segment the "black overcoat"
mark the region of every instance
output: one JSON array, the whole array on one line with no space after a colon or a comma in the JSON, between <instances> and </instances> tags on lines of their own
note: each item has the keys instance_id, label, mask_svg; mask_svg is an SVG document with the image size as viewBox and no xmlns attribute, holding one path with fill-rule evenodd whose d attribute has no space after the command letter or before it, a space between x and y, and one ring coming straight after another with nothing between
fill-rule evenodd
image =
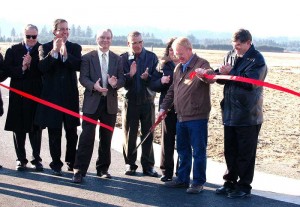
<instances>
[{"instance_id":1,"label":"black overcoat","mask_svg":"<svg viewBox=\"0 0 300 207\"><path fill-rule=\"evenodd\" d=\"M74 112L79 113L79 100L78 83L76 71L80 71L81 57L81 46L75 43L72 43L68 41L66 43L67 53L68 57L64 63L60 54L58 54L58 59L56 59L50 55L50 53L53 47L53 41L39 46L39 56L40 60L39 65L39 69L43 75L43 87L41 95L41 98L45 100L63 107L68 109ZM80 126L80 119L70 115L66 115L64 120L64 116L63 112L57 110L41 104L38 104L37 115L36 113L35 123L42 127L57 128L61 128L63 121L65 121L65 127L69 127Z\"/></svg>"},{"instance_id":2,"label":"black overcoat","mask_svg":"<svg viewBox=\"0 0 300 207\"><path fill-rule=\"evenodd\" d=\"M38 47L42 44L38 43L32 48L30 54L32 58L29 70L22 71L22 67L23 57L28 52L23 41L21 43L14 45L6 51L4 62L4 69L7 75L11 78L10 83L10 87L11 87L38 97L40 96L42 86L42 82L41 73L38 69L38 63L39 59L38 54ZM32 131L33 127L33 123L36 111L37 103L31 100L11 91L9 93L9 103L5 127L5 130L9 131L22 132L28 132Z\"/></svg>"}]
</instances>

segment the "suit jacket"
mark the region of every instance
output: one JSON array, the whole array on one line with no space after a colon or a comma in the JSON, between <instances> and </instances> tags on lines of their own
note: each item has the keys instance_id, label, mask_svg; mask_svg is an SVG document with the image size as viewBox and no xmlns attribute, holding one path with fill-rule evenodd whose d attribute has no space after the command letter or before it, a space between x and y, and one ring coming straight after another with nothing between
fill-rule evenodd
<instances>
[{"instance_id":1,"label":"suit jacket","mask_svg":"<svg viewBox=\"0 0 300 207\"><path fill-rule=\"evenodd\" d=\"M82 49L80 45L67 41L66 44L67 52L68 56L66 61L64 63L59 53L58 59L53 58L50 54L50 52L53 48L53 41L39 46L39 69L43 74L43 87L41 95L41 98L50 102L66 108L72 111L79 113L79 100L78 83L76 71L80 70L81 57L81 53ZM64 113L44 105L39 104L37 110L35 122L41 127L60 128L62 127L62 122L65 121L65 127L69 127L80 126L80 119L70 115L65 115Z\"/></svg>"},{"instance_id":2,"label":"suit jacket","mask_svg":"<svg viewBox=\"0 0 300 207\"><path fill-rule=\"evenodd\" d=\"M30 52L30 56L32 57L30 68L23 72L22 68L23 58L27 51L25 44L22 42L14 45L6 51L4 63L5 73L11 78L10 83L11 87L22 91L30 94L37 97L40 97L42 86L42 80L41 73L38 69L39 56L38 55L38 48L41 44L37 42ZM18 94L11 91L9 93L9 103L7 115L6 119L5 130L19 132L29 132L33 130L34 119L36 111L37 103Z\"/></svg>"},{"instance_id":3,"label":"suit jacket","mask_svg":"<svg viewBox=\"0 0 300 207\"><path fill-rule=\"evenodd\" d=\"M102 85L102 81L101 68L98 54L98 50L94 50L82 56L82 61L81 65L79 82L85 87L83 106L82 109L83 113L94 114L98 108L101 97L101 93L93 90L93 86L98 79L101 78L100 84ZM121 57L109 50L109 56L108 71L109 77L114 76L118 79L116 88L112 88L108 82L107 87L108 90L107 95L107 112L110 114L117 114L118 110L117 90L122 87L123 87L125 83L125 79L123 70Z\"/></svg>"}]
</instances>

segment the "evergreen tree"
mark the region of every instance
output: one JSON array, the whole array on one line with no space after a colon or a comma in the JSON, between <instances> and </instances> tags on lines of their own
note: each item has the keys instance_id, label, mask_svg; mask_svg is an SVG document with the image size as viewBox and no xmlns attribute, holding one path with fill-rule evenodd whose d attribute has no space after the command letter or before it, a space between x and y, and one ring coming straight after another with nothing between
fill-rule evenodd
<instances>
[{"instance_id":1,"label":"evergreen tree","mask_svg":"<svg viewBox=\"0 0 300 207\"><path fill-rule=\"evenodd\" d=\"M92 27L87 26L86 32L85 33L85 37L91 38L92 36L93 32L91 28Z\"/></svg>"},{"instance_id":2,"label":"evergreen tree","mask_svg":"<svg viewBox=\"0 0 300 207\"><path fill-rule=\"evenodd\" d=\"M12 28L11 33L11 37L15 37L16 35L16 33L15 28Z\"/></svg>"}]
</instances>

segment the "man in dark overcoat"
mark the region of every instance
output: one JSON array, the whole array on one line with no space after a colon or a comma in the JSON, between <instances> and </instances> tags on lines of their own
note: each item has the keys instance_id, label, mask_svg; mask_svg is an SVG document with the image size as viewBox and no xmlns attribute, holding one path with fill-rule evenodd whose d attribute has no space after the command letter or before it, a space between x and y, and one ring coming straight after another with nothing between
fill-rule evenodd
<instances>
[{"instance_id":1,"label":"man in dark overcoat","mask_svg":"<svg viewBox=\"0 0 300 207\"><path fill-rule=\"evenodd\" d=\"M34 119L36 111L37 103L14 92L10 91L9 96L9 104L5 127L5 130L13 132L14 144L17 157L17 164L16 169L20 171L25 170L28 162L26 155L25 145L26 135L28 133L32 149L32 158L31 163L33 168L38 171L43 171L43 166L41 162L42 160L40 156L41 140L42 129L34 124ZM41 44L39 43L37 38L38 34L38 29L35 25L29 24L25 26L24 39L21 43L14 45L6 51L4 63L4 68L6 75L10 77L10 87L14 88L38 97L40 96L42 85L41 73L38 69L38 48Z\"/></svg>"},{"instance_id":2,"label":"man in dark overcoat","mask_svg":"<svg viewBox=\"0 0 300 207\"><path fill-rule=\"evenodd\" d=\"M40 60L39 64L39 68L43 75L43 86L41 98L70 110L79 114L79 97L76 71L80 71L81 57L81 51L82 49L80 45L68 41L69 33L68 22L63 19L55 19L53 26L53 34L55 35L54 40L40 46L39 51ZM77 140L78 142L77 128L80 124L80 119L44 105L38 105L37 113L35 122L40 126L48 128L50 153L52 158L50 165L54 175L61 176L62 174L61 170L63 163L61 160L61 148L62 126L64 126L67 141L65 161L68 166L68 170L72 172L75 159Z\"/></svg>"}]
</instances>

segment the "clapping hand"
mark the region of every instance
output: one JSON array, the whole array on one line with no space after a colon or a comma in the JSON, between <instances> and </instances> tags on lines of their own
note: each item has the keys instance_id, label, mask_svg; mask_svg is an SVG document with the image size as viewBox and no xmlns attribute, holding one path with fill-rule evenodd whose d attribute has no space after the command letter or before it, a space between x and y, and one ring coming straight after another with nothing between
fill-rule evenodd
<instances>
[{"instance_id":1,"label":"clapping hand","mask_svg":"<svg viewBox=\"0 0 300 207\"><path fill-rule=\"evenodd\" d=\"M130 72L129 73L130 77L132 77L136 74L137 68L136 62L134 61L133 61L130 67Z\"/></svg>"},{"instance_id":2,"label":"clapping hand","mask_svg":"<svg viewBox=\"0 0 300 207\"><path fill-rule=\"evenodd\" d=\"M109 90L107 88L103 88L100 86L100 82L101 78L100 78L95 82L94 87L93 89L101 93L103 92L107 92Z\"/></svg>"},{"instance_id":3,"label":"clapping hand","mask_svg":"<svg viewBox=\"0 0 300 207\"><path fill-rule=\"evenodd\" d=\"M170 81L170 75L166 76L163 76L161 79L161 83L164 84L168 84Z\"/></svg>"},{"instance_id":4,"label":"clapping hand","mask_svg":"<svg viewBox=\"0 0 300 207\"><path fill-rule=\"evenodd\" d=\"M115 76L111 76L111 78L109 74L107 74L108 79L108 83L110 84L112 88L115 88L117 86L117 82L118 80Z\"/></svg>"},{"instance_id":5,"label":"clapping hand","mask_svg":"<svg viewBox=\"0 0 300 207\"><path fill-rule=\"evenodd\" d=\"M148 76L149 76L148 72L148 68L146 68L145 72L140 76L143 80L147 80Z\"/></svg>"},{"instance_id":6,"label":"clapping hand","mask_svg":"<svg viewBox=\"0 0 300 207\"><path fill-rule=\"evenodd\" d=\"M31 57L29 52L28 52L23 56L22 69L24 71L30 68L30 64L31 64L32 57Z\"/></svg>"}]
</instances>

